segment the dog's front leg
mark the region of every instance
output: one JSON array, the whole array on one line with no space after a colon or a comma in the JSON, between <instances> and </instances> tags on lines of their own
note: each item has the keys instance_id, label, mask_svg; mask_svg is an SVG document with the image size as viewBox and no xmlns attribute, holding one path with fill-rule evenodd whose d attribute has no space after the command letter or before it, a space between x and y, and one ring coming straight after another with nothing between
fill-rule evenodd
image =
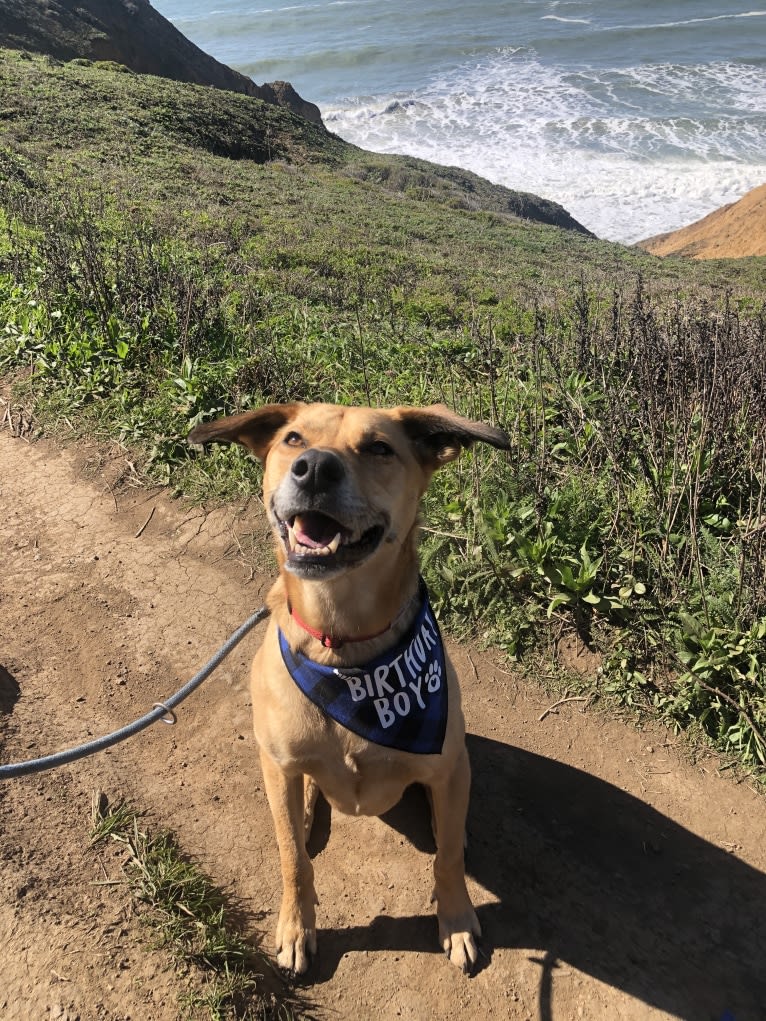
<instances>
[{"instance_id":1,"label":"dog's front leg","mask_svg":"<svg viewBox=\"0 0 766 1021\"><path fill-rule=\"evenodd\" d=\"M281 968L300 974L308 969L309 955L316 952L315 890L312 864L306 851L304 811L304 779L302 774L289 778L267 753L261 750L261 761L266 791L274 822L279 850L283 888L283 893L276 935L277 961Z\"/></svg>"},{"instance_id":2,"label":"dog's front leg","mask_svg":"<svg viewBox=\"0 0 766 1021\"><path fill-rule=\"evenodd\" d=\"M465 827L468 805L471 774L467 753L464 748L455 767L446 781L429 787L437 849L434 865L435 886L434 897L436 901L440 941L451 962L466 972L470 971L478 956L476 940L481 934L481 928L468 894L465 881L464 850Z\"/></svg>"}]
</instances>

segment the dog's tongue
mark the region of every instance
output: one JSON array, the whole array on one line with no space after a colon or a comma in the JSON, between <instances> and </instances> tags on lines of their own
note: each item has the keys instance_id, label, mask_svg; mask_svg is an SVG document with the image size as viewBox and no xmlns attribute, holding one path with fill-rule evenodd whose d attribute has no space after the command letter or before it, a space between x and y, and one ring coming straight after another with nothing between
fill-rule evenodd
<instances>
[{"instance_id":1,"label":"dog's tongue","mask_svg":"<svg viewBox=\"0 0 766 1021\"><path fill-rule=\"evenodd\" d=\"M293 530L296 540L302 545L309 548L321 548L329 545L341 529L337 522L323 514L315 512L309 512L295 516L293 524Z\"/></svg>"}]
</instances>

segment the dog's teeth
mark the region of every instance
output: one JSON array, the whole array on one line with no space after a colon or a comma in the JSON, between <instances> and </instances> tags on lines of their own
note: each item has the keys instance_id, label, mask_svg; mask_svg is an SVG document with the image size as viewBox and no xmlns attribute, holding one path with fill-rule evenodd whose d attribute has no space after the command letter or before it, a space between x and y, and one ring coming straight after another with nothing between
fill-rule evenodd
<instances>
[{"instance_id":1,"label":"dog's teeth","mask_svg":"<svg viewBox=\"0 0 766 1021\"><path fill-rule=\"evenodd\" d=\"M298 519L296 518L292 526L286 523L286 529L287 543L290 553L296 554L300 556L310 555L313 556L327 556L334 555L338 550L342 541L342 534L339 530L332 540L327 545L320 547L308 546L298 540L295 533L295 529Z\"/></svg>"},{"instance_id":2,"label":"dog's teeth","mask_svg":"<svg viewBox=\"0 0 766 1021\"><path fill-rule=\"evenodd\" d=\"M302 554L309 554L313 556L329 556L337 552L340 541L340 533L337 534L330 544L320 547L309 547L302 544L298 543L296 547Z\"/></svg>"}]
</instances>

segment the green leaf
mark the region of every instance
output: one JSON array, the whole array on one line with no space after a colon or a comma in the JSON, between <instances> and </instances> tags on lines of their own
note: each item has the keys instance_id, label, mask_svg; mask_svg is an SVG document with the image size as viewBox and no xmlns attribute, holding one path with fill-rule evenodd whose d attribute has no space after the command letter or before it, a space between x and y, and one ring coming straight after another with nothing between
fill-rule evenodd
<instances>
[{"instance_id":1,"label":"green leaf","mask_svg":"<svg viewBox=\"0 0 766 1021\"><path fill-rule=\"evenodd\" d=\"M572 602L572 597L567 594L559 594L552 599L548 607L547 614L548 618L550 618L557 608L562 605L568 604Z\"/></svg>"}]
</instances>

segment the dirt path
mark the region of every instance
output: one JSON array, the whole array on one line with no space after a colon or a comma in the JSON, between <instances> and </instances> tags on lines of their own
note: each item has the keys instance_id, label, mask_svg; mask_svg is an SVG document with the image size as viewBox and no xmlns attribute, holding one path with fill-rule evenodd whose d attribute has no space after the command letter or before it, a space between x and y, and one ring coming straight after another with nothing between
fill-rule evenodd
<instances>
[{"instance_id":1,"label":"dirt path","mask_svg":"<svg viewBox=\"0 0 766 1021\"><path fill-rule=\"evenodd\" d=\"M510 1018L546 1021L681 1018L697 1021L763 1021L766 1015L766 803L747 787L684 760L681 749L658 727L641 733L570 703L539 720L550 700L541 690L506 673L491 655L454 649L462 675L475 783L469 822L471 889L485 933L483 969L470 980L455 972L438 952L430 899L432 850L427 809L416 792L384 820L321 816L315 836L320 951L309 992L323 1017L338 1019ZM119 462L15 439L5 430L0 437L0 759L10 762L60 749L129 721L181 685L261 599L269 579L252 578L237 552L237 535L263 529L255 499L243 515L228 510L205 514L159 494L118 485ZM0 787L0 1017L158 1021L177 1018L179 981L161 953L139 947L137 926L119 887L93 884L119 875L114 851L91 852L86 845L93 789L149 810L155 825L172 828L218 883L241 899L269 947L279 893L277 856L250 729L246 666L258 642L257 633L180 709L177 727L155 726L124 745L54 772L2 783Z\"/></svg>"}]
</instances>

